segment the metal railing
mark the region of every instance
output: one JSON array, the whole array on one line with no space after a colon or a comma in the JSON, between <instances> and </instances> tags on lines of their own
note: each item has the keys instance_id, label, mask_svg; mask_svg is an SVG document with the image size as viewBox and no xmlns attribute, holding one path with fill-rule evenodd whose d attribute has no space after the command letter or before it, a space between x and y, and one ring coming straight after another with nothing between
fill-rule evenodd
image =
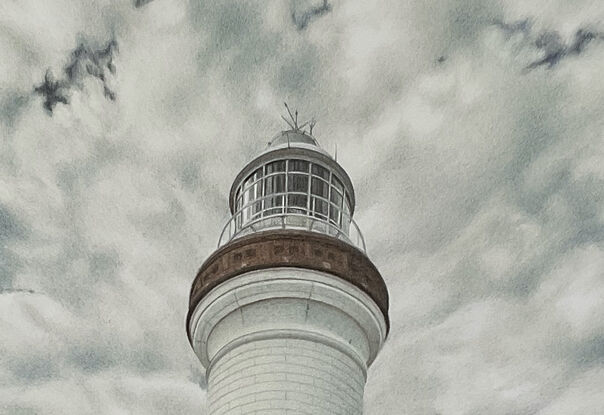
<instances>
[{"instance_id":1,"label":"metal railing","mask_svg":"<svg viewBox=\"0 0 604 415\"><path fill-rule=\"evenodd\" d=\"M342 212L341 217L342 227L328 219L312 216L308 214L286 212L284 208L281 212L276 213L269 215L261 215L266 212L260 212L257 217L242 223L241 223L241 216L235 215L231 217L222 230L218 243L219 248L234 239L260 231L275 229L290 229L305 230L330 235L354 246L366 253L366 247L363 235L355 221L348 215Z\"/></svg>"}]
</instances>

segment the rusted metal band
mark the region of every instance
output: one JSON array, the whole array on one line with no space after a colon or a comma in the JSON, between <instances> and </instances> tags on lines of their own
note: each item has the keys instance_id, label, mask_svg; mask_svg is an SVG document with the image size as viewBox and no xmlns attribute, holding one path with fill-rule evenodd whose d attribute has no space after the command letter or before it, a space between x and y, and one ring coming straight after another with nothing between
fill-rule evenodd
<instances>
[{"instance_id":1,"label":"rusted metal band","mask_svg":"<svg viewBox=\"0 0 604 415\"><path fill-rule=\"evenodd\" d=\"M189 312L187 318L187 331L189 335L189 320L193 311L201 299L215 287L233 277L247 272L277 267L292 267L309 269L329 273L356 286L372 298L384 315L389 330L388 308L389 304L388 292L385 283L378 270L367 256L356 247L332 237L313 232L294 230L272 230L257 233L233 240L216 251L206 260L199 270L191 288L190 295Z\"/></svg>"}]
</instances>

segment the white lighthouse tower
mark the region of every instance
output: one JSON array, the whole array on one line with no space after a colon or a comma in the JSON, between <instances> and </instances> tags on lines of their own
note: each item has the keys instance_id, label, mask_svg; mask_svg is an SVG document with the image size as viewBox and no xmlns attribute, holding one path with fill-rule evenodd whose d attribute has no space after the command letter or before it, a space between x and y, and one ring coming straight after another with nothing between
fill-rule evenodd
<instances>
[{"instance_id":1,"label":"white lighthouse tower","mask_svg":"<svg viewBox=\"0 0 604 415\"><path fill-rule=\"evenodd\" d=\"M292 129L278 134L264 151L246 165L237 176L230 190L230 208L232 216L219 239L218 248L202 265L192 285L187 323L189 341L204 368L208 385L209 415L280 414L362 414L364 385L368 368L376 357L388 333L388 293L383 279L366 254L364 240L352 217L355 206L355 194L350 178L340 165L318 145L317 141L294 123Z\"/></svg>"}]
</instances>

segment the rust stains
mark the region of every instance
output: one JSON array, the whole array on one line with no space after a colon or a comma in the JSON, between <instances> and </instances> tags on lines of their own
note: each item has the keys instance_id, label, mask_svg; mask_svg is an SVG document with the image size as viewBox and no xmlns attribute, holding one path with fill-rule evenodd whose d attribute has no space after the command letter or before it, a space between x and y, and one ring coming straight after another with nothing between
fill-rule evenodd
<instances>
[{"instance_id":1,"label":"rust stains","mask_svg":"<svg viewBox=\"0 0 604 415\"><path fill-rule=\"evenodd\" d=\"M389 298L386 286L378 270L364 253L351 245L332 237L312 232L293 230L271 230L257 233L234 240L216 251L206 260L199 270L191 288L190 295L189 312L187 318L187 332L191 315L199 301L215 287L233 277L251 271L276 267L297 267L326 272L338 277L360 288L374 300L384 315L389 330L388 307Z\"/></svg>"}]
</instances>

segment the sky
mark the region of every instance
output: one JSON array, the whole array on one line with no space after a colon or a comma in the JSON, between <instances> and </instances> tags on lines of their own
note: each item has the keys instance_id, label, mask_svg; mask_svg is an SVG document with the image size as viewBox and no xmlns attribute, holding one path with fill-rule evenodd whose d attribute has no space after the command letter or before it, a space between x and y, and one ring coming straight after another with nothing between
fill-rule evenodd
<instances>
[{"instance_id":1,"label":"sky","mask_svg":"<svg viewBox=\"0 0 604 415\"><path fill-rule=\"evenodd\" d=\"M355 218L365 235L370 256L381 272L390 290L390 335L368 375L364 406L366 415L448 414L600 414L604 404L604 105L604 2L583 0L327 1L217 1L137 0L133 1L3 0L0 9L0 414L206 414L204 375L184 333L189 289L198 267L215 248L222 225L228 220L228 190L238 171L283 128L284 100L307 118L317 118L314 134L326 151L335 152L354 182L357 199Z\"/></svg>"}]
</instances>

